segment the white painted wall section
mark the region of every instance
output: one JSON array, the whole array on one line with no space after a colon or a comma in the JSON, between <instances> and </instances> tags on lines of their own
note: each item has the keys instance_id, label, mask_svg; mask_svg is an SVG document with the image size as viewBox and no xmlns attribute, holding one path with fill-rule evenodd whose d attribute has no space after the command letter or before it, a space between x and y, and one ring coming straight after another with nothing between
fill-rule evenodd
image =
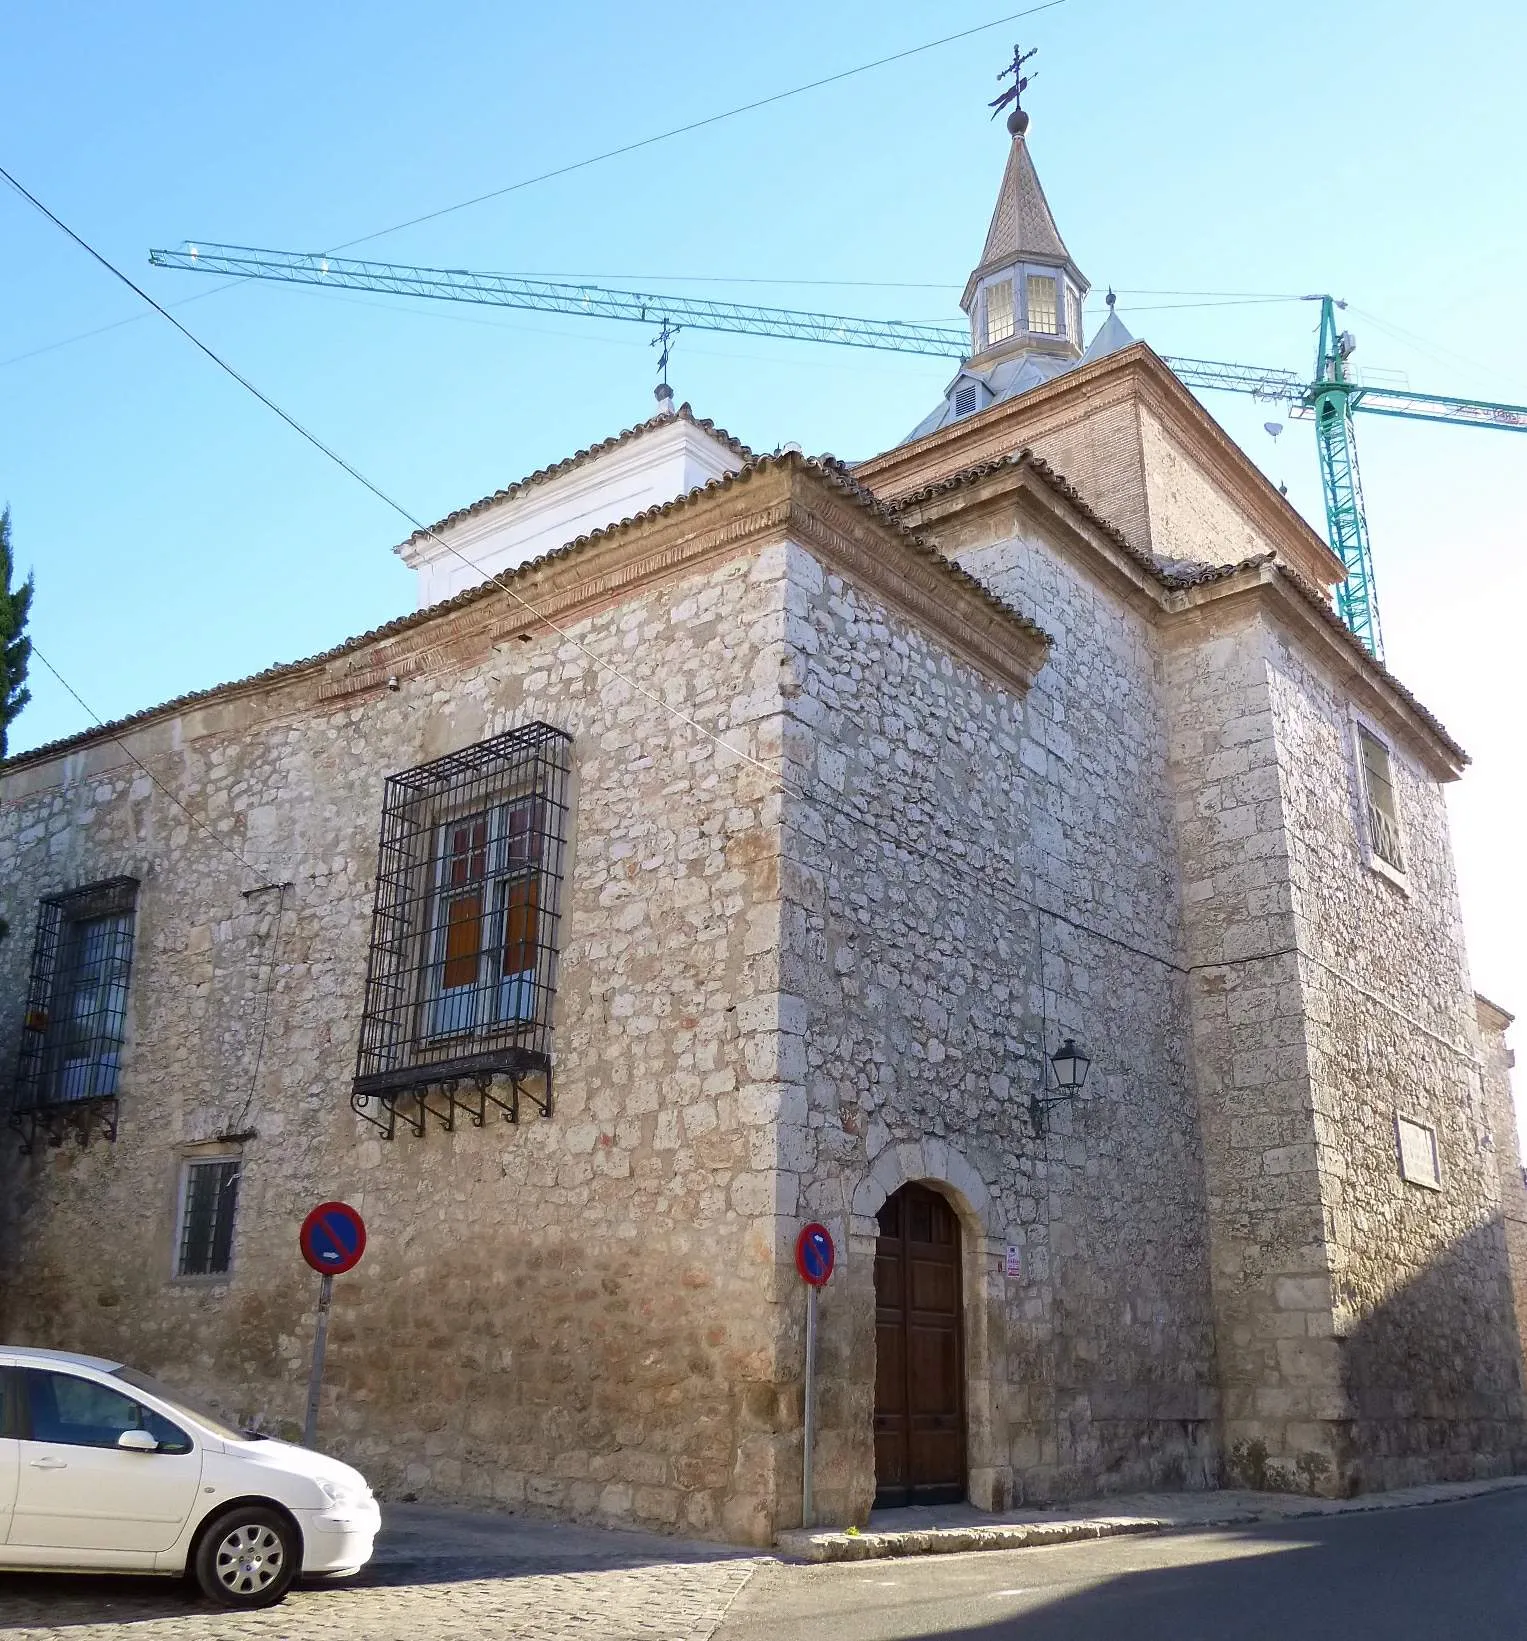
<instances>
[{"instance_id":1,"label":"white painted wall section","mask_svg":"<svg viewBox=\"0 0 1527 1641\"><path fill-rule=\"evenodd\" d=\"M422 608L447 599L493 575L518 567L577 538L674 499L739 469L743 460L733 448L682 415L646 427L621 444L590 457L570 471L535 482L476 513L437 530L438 539L414 537L394 549L417 574L418 605Z\"/></svg>"}]
</instances>

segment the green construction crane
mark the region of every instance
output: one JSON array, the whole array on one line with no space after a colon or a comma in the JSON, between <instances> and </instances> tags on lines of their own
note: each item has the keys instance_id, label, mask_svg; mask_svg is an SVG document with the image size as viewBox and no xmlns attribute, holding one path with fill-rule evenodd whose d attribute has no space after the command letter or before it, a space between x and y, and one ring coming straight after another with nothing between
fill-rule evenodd
<instances>
[{"instance_id":1,"label":"green construction crane","mask_svg":"<svg viewBox=\"0 0 1527 1641\"><path fill-rule=\"evenodd\" d=\"M669 337L685 327L962 359L970 346L968 327L829 315L500 274L424 268L219 244L188 243L180 250L151 250L150 263L240 279L253 278L614 319L665 327ZM1336 330L1336 310L1346 304L1324 295L1314 378L1309 381L1296 372L1172 356L1164 360L1189 388L1242 392L1289 405L1292 416L1314 420L1330 542L1348 572L1336 591L1336 608L1345 623L1377 659L1383 651L1370 548L1357 462L1353 418L1355 412L1527 433L1527 406L1436 395L1362 383L1346 367L1354 345L1350 333Z\"/></svg>"}]
</instances>

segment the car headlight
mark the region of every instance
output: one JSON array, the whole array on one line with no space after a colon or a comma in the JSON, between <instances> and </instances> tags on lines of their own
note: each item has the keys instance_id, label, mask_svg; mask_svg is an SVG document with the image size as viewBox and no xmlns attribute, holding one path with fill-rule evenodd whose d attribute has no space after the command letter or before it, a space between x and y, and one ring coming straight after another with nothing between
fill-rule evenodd
<instances>
[{"instance_id":1,"label":"car headlight","mask_svg":"<svg viewBox=\"0 0 1527 1641\"><path fill-rule=\"evenodd\" d=\"M318 1486L331 1505L343 1509L354 1508L364 1503L370 1496L369 1488L355 1486L350 1484L319 1479Z\"/></svg>"}]
</instances>

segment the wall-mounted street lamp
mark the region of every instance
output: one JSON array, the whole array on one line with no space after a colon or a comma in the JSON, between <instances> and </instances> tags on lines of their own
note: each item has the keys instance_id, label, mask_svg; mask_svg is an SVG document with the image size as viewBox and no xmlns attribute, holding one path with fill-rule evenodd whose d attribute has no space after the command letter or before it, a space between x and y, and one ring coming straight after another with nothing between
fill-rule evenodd
<instances>
[{"instance_id":1,"label":"wall-mounted street lamp","mask_svg":"<svg viewBox=\"0 0 1527 1641\"><path fill-rule=\"evenodd\" d=\"M1074 1098L1083 1086L1090 1066L1090 1058L1069 1036L1046 1062L1047 1070L1042 1079L1042 1088L1030 1095L1030 1114L1036 1135L1045 1132L1047 1114L1051 1109ZM1053 1089L1049 1084L1053 1074Z\"/></svg>"}]
</instances>

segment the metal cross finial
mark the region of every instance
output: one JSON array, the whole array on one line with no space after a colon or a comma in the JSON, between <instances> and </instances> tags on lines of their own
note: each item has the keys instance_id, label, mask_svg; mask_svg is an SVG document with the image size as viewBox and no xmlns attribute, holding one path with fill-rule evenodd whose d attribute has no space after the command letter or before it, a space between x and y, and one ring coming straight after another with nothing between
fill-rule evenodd
<instances>
[{"instance_id":1,"label":"metal cross finial","mask_svg":"<svg viewBox=\"0 0 1527 1641\"><path fill-rule=\"evenodd\" d=\"M661 387L668 387L667 374L672 342L680 332L681 327L673 326L665 317L661 322L658 335L652 339L651 345L660 348L658 367Z\"/></svg>"},{"instance_id":2,"label":"metal cross finial","mask_svg":"<svg viewBox=\"0 0 1527 1641\"><path fill-rule=\"evenodd\" d=\"M1021 95L1034 76L1022 74L1023 65L1037 53L1037 47L1023 53L1021 46L1015 43L1012 62L997 75L999 82L1011 76L1013 83L988 105L993 111L992 119L1011 103L1012 110L1007 122L1009 132L1015 136L1021 135L1028 126L1028 115L1021 107Z\"/></svg>"}]
</instances>

